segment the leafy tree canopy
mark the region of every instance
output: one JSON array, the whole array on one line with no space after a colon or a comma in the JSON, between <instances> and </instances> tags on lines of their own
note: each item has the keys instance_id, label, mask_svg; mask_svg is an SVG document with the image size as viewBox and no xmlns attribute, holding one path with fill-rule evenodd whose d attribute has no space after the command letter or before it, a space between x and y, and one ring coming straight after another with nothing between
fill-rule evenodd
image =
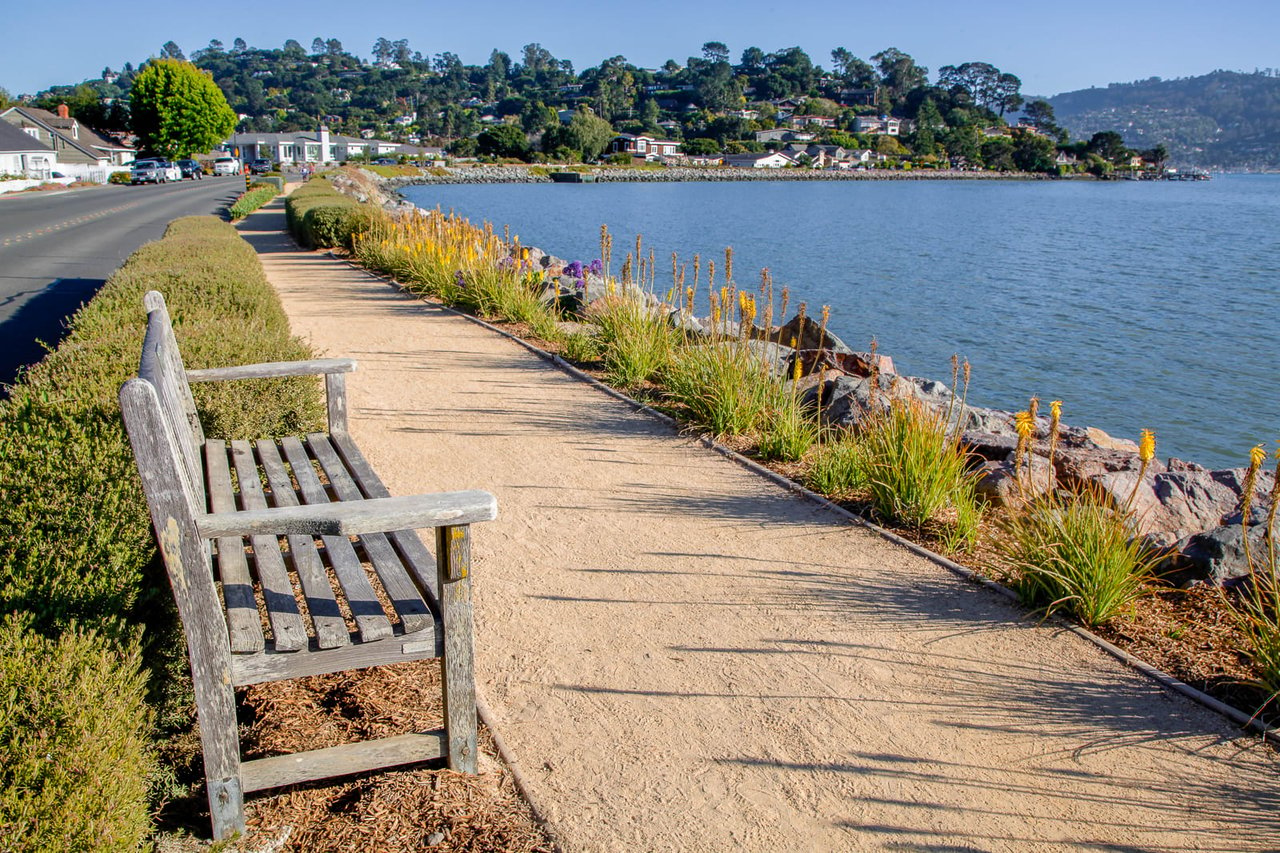
<instances>
[{"instance_id":1,"label":"leafy tree canopy","mask_svg":"<svg viewBox=\"0 0 1280 853\"><path fill-rule=\"evenodd\" d=\"M172 158L206 152L222 141L234 130L237 117L209 73L200 70L190 63L175 59L160 59L149 63L134 79L130 95L131 120L134 131L144 149Z\"/></svg>"}]
</instances>

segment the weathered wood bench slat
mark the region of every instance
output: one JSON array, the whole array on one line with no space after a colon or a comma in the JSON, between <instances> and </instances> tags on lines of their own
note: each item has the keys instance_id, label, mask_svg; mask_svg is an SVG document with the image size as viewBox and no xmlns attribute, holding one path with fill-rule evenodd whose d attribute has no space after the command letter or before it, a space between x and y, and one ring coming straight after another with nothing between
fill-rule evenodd
<instances>
[{"instance_id":1,"label":"weathered wood bench slat","mask_svg":"<svg viewBox=\"0 0 1280 853\"><path fill-rule=\"evenodd\" d=\"M361 642L359 633L351 633L348 644L337 648L321 649L314 645L309 652L276 652L269 648L264 653L231 656L232 684L239 686L332 673L394 663L442 657L444 650L444 631L438 623L433 628L406 635L396 626L395 636L372 643Z\"/></svg>"},{"instance_id":2,"label":"weathered wood bench slat","mask_svg":"<svg viewBox=\"0 0 1280 853\"><path fill-rule=\"evenodd\" d=\"M227 536L216 539L217 554L216 560L227 616L231 651L237 653L259 652L265 648L264 636L245 551L245 544L243 538ZM211 510L215 512L230 512L236 509L229 468L223 442L208 439L206 446L207 485Z\"/></svg>"},{"instance_id":3,"label":"weathered wood bench slat","mask_svg":"<svg viewBox=\"0 0 1280 853\"><path fill-rule=\"evenodd\" d=\"M440 598L433 557L415 530L400 530L389 533L389 537L422 588L429 591L434 604L438 604ZM350 437L344 434L336 434L329 437L342 458L347 468L366 497L376 499L390 497L390 493L358 447Z\"/></svg>"},{"instance_id":4,"label":"weathered wood bench slat","mask_svg":"<svg viewBox=\"0 0 1280 853\"><path fill-rule=\"evenodd\" d=\"M362 639L367 642L389 637L393 634L390 622L349 539L344 536L326 536L322 537L327 557L347 601L349 610L356 623ZM308 504L328 504L329 498L312 465L312 461L299 439L295 437L285 437L280 441L304 501Z\"/></svg>"},{"instance_id":5,"label":"weathered wood bench slat","mask_svg":"<svg viewBox=\"0 0 1280 853\"><path fill-rule=\"evenodd\" d=\"M220 840L244 829L243 792L441 758L458 772L476 772L476 717L470 575L470 524L496 518L496 498L484 491L462 491L393 498L348 434L345 374L356 367L351 359L330 359L186 371L162 295L153 291L144 297L149 319L137 378L125 382L119 398L158 542L183 622L199 721L213 835ZM234 687L428 658L441 658L445 729L241 763ZM188 383L303 375L324 374L329 434L241 441L205 440ZM435 528L435 559L416 531Z\"/></svg>"},{"instance_id":6,"label":"weathered wood bench slat","mask_svg":"<svg viewBox=\"0 0 1280 853\"><path fill-rule=\"evenodd\" d=\"M354 744L243 762L242 773L246 792L278 787L387 767L440 759L446 755L445 730L441 730L396 736Z\"/></svg>"},{"instance_id":7,"label":"weathered wood bench slat","mask_svg":"<svg viewBox=\"0 0 1280 853\"><path fill-rule=\"evenodd\" d=\"M399 556L384 534L365 534L360 537L360 544L373 566L406 632L413 633L433 625L436 618L406 570ZM337 497L343 502L355 502L361 500L363 496L325 434L313 433L307 435L307 446L321 465Z\"/></svg>"},{"instance_id":8,"label":"weathered wood bench slat","mask_svg":"<svg viewBox=\"0 0 1280 853\"><path fill-rule=\"evenodd\" d=\"M280 548L279 540L277 536L260 535L251 537L254 553L254 561L273 636L274 649L278 651L295 651L307 648L309 640L305 623L301 614ZM265 509L267 504L252 446L248 441L234 441L229 445L237 476L241 501L244 510ZM225 442L215 442L223 447L210 448L209 453L226 453Z\"/></svg>"},{"instance_id":9,"label":"weathered wood bench slat","mask_svg":"<svg viewBox=\"0 0 1280 853\"><path fill-rule=\"evenodd\" d=\"M314 628L317 643L320 649L336 648L350 643L348 630L314 541L310 535L288 535L289 556L300 581ZM297 506L298 502L288 472L273 440L263 439L255 443L260 464L267 475L274 506Z\"/></svg>"},{"instance_id":10,"label":"weathered wood bench slat","mask_svg":"<svg viewBox=\"0 0 1280 853\"><path fill-rule=\"evenodd\" d=\"M321 373L326 375L352 372L357 364L352 358L329 358L299 361L243 365L217 368L186 370L185 374L188 382L206 382L316 375Z\"/></svg>"}]
</instances>

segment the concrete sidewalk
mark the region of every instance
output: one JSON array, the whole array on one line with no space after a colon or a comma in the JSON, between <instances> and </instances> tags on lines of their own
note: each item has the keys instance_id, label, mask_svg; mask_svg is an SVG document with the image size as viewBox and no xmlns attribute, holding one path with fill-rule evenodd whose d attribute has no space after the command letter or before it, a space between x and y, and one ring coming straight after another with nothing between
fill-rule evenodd
<instances>
[{"instance_id":1,"label":"concrete sidewalk","mask_svg":"<svg viewBox=\"0 0 1280 853\"><path fill-rule=\"evenodd\" d=\"M566 850L1272 850L1280 848L1280 801L1276 757L1214 714L1163 690L1069 632L1030 623L1010 604L912 553L780 489L483 328L324 255L299 251L286 236L278 203L248 219L241 232L258 251L297 332L324 354L355 356L360 369L349 377L352 430L395 494L482 487L499 496L500 520L475 529L478 673L499 727Z\"/></svg>"}]
</instances>

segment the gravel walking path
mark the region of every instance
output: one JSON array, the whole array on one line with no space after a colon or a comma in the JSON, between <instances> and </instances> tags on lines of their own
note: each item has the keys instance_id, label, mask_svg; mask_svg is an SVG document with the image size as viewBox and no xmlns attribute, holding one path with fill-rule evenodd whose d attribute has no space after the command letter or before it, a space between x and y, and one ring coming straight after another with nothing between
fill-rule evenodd
<instances>
[{"instance_id":1,"label":"gravel walking path","mask_svg":"<svg viewBox=\"0 0 1280 853\"><path fill-rule=\"evenodd\" d=\"M1171 695L1069 632L1037 624L1004 600L768 482L468 320L410 296L323 253L300 252L281 231L283 215L270 209L252 217L243 233L258 250L297 332L324 354L355 356L360 368L349 379L352 430L395 494L483 487L498 495L500 519L474 529L478 676L497 723L559 842L569 851L638 850L1263 850L1280 848L1280 775L1274 754L1191 701Z\"/></svg>"}]
</instances>

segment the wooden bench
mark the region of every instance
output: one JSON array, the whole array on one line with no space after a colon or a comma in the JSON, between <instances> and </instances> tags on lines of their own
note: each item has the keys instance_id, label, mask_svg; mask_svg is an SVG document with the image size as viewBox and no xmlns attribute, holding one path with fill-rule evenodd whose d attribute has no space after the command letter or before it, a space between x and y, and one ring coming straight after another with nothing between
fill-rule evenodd
<instances>
[{"instance_id":1,"label":"wooden bench","mask_svg":"<svg viewBox=\"0 0 1280 853\"><path fill-rule=\"evenodd\" d=\"M347 433L344 374L356 368L352 359L330 359L186 371L162 295L153 291L145 295L148 323L138 376L122 385L120 401L160 549L170 579L187 641L199 721L214 838L220 839L244 828L243 796L252 791L445 757L451 769L474 774L477 758L470 573L469 524L496 518L496 498L484 491L463 491L393 498ZM429 658L442 658L445 729L244 762L240 758L234 690L238 686ZM204 438L188 383L323 374L327 393L328 433L231 442ZM414 530L435 528L434 559Z\"/></svg>"}]
</instances>

